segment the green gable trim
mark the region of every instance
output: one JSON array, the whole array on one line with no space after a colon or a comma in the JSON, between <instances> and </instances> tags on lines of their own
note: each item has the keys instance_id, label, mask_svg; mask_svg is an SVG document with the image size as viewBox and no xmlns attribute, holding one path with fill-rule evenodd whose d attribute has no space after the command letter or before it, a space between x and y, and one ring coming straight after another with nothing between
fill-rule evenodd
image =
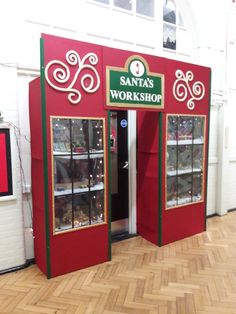
<instances>
[{"instance_id":1,"label":"green gable trim","mask_svg":"<svg viewBox=\"0 0 236 314\"><path fill-rule=\"evenodd\" d=\"M49 207L48 184L48 167L47 144L47 136L46 132L47 128L46 123L46 103L45 86L45 82L44 59L44 41L41 37L40 42L40 68L41 90L41 97L42 119L42 128L43 150L43 164L44 170L43 168L44 174L44 195L45 217L45 222L46 244L46 257L47 277L51 279L51 275L50 252L50 235L49 212Z\"/></svg>"}]
</instances>

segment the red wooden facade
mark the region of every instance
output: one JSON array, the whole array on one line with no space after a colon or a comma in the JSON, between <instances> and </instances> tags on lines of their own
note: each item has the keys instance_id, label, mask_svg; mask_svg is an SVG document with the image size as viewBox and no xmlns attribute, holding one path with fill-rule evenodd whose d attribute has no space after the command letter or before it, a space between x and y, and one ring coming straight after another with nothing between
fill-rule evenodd
<instances>
[{"instance_id":1,"label":"red wooden facade","mask_svg":"<svg viewBox=\"0 0 236 314\"><path fill-rule=\"evenodd\" d=\"M158 57L95 45L83 42L46 35L42 35L42 46L41 57L42 61L41 82L39 78L30 83L30 110L32 165L32 184L34 219L35 249L36 262L41 269L48 277L52 277L103 262L110 259L109 202L109 193L108 186L109 180L108 157L109 153L108 118L107 109L125 109L120 106L108 106L106 85L107 75L107 67L124 68L127 59L135 55L146 61L150 72L163 75L163 108L144 108L138 107L138 136L137 157L138 161L137 184L137 229L139 234L157 245L163 245L205 230L207 149L210 87L210 69L205 67ZM53 234L53 192L51 146L52 148L50 120L51 116L72 117L82 117L105 118L106 142L105 196L106 204L106 223L96 226L58 234ZM206 116L205 134L204 167L204 192L203 201L170 209L165 209L166 195L166 123L167 114ZM80 57L80 62L87 55L91 53L95 54L98 62L90 63L97 73L100 80L96 90L89 92L91 80L84 78L84 90L78 82L81 78L82 72L78 74L78 78L73 87L81 91L81 100L76 104L72 104L69 100L67 92L53 88L45 78L45 68L54 60L58 60L62 63L66 64L66 55L71 50L76 51ZM176 76L180 72L186 77L192 73L194 79L188 81L191 91L194 87L194 82L201 82L204 89L201 99L194 101L194 109L189 109L187 105L188 98L192 94L186 89L186 97L183 101L178 98L174 90L181 78ZM95 86L97 78L93 69L87 67L86 71L93 76ZM76 69L73 65L69 67L71 77L75 77ZM63 86L67 88L69 83L61 83L60 87ZM52 73L48 73L49 79L53 81Z\"/></svg>"}]
</instances>

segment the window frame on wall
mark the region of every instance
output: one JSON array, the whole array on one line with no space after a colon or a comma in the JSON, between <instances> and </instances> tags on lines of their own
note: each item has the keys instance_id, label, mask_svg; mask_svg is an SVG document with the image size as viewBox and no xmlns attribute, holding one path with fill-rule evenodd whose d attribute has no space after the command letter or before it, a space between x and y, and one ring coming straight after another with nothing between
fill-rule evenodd
<instances>
[{"instance_id":1,"label":"window frame on wall","mask_svg":"<svg viewBox=\"0 0 236 314\"><path fill-rule=\"evenodd\" d=\"M11 149L10 130L9 128L1 128L0 130L0 134L4 135L3 136L1 143L2 146L1 151L4 155L5 156L0 156L1 161L5 163L5 167L4 172L1 173L5 173L5 178L0 178L4 181L3 184L5 187L3 191L0 190L0 198L5 197L12 196L13 194L13 187L12 170L12 166ZM3 167L3 165L0 166Z\"/></svg>"},{"instance_id":2,"label":"window frame on wall","mask_svg":"<svg viewBox=\"0 0 236 314\"><path fill-rule=\"evenodd\" d=\"M178 5L178 2L174 0L162 0L162 28L163 32L162 41L162 46L163 50L171 52L178 52L179 49L178 44L178 39L180 35L180 32L187 31L187 29L185 25L181 11ZM170 3L169 8L167 6L168 2ZM165 33L169 32L169 37ZM166 13L165 15L165 11L168 11L169 10L168 14Z\"/></svg>"},{"instance_id":3,"label":"window frame on wall","mask_svg":"<svg viewBox=\"0 0 236 314\"><path fill-rule=\"evenodd\" d=\"M146 18L155 19L155 0L91 0L91 2L101 5L106 6L104 7L108 6L111 8L122 11L126 13L137 14L135 15L141 16ZM149 3L149 14L145 13L146 10L143 10L143 12L141 12L142 8L142 2L145 2L146 5L148 1ZM128 8L127 6L128 3Z\"/></svg>"}]
</instances>

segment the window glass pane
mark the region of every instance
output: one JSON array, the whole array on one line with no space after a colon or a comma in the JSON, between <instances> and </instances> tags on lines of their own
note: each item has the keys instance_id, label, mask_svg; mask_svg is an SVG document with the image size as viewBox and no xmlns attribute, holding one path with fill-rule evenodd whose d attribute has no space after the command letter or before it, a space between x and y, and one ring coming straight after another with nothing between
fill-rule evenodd
<instances>
[{"instance_id":1,"label":"window glass pane","mask_svg":"<svg viewBox=\"0 0 236 314\"><path fill-rule=\"evenodd\" d=\"M61 231L69 229L73 228L72 227L72 196L70 195L67 196L55 197L55 227L56 231Z\"/></svg>"},{"instance_id":2,"label":"window glass pane","mask_svg":"<svg viewBox=\"0 0 236 314\"><path fill-rule=\"evenodd\" d=\"M194 131L193 133L194 143L201 143L199 144L203 143L204 131L204 117L194 117Z\"/></svg>"},{"instance_id":3,"label":"window glass pane","mask_svg":"<svg viewBox=\"0 0 236 314\"><path fill-rule=\"evenodd\" d=\"M167 180L167 208L169 208L177 205L177 177L175 176L171 177L168 177Z\"/></svg>"},{"instance_id":4,"label":"window glass pane","mask_svg":"<svg viewBox=\"0 0 236 314\"><path fill-rule=\"evenodd\" d=\"M154 0L136 0L136 12L139 14L145 15L150 17L154 17Z\"/></svg>"},{"instance_id":5,"label":"window glass pane","mask_svg":"<svg viewBox=\"0 0 236 314\"><path fill-rule=\"evenodd\" d=\"M72 131L71 129L72 137L72 148L73 152L78 153L84 153L88 151L88 122L87 120L75 119L71 121Z\"/></svg>"},{"instance_id":6,"label":"window glass pane","mask_svg":"<svg viewBox=\"0 0 236 314\"><path fill-rule=\"evenodd\" d=\"M70 152L70 124L68 119L64 119L56 118L58 119L53 119L53 149L54 151L59 153L62 152Z\"/></svg>"},{"instance_id":7,"label":"window glass pane","mask_svg":"<svg viewBox=\"0 0 236 314\"><path fill-rule=\"evenodd\" d=\"M183 174L185 175L178 176L178 205L184 204L186 203L190 203L192 199L192 175L190 174Z\"/></svg>"},{"instance_id":8,"label":"window glass pane","mask_svg":"<svg viewBox=\"0 0 236 314\"><path fill-rule=\"evenodd\" d=\"M203 167L203 145L194 145L193 148L193 171L202 171Z\"/></svg>"},{"instance_id":9,"label":"window glass pane","mask_svg":"<svg viewBox=\"0 0 236 314\"><path fill-rule=\"evenodd\" d=\"M90 152L102 152L103 150L103 122L100 120L90 120L89 123L89 144Z\"/></svg>"},{"instance_id":10,"label":"window glass pane","mask_svg":"<svg viewBox=\"0 0 236 314\"><path fill-rule=\"evenodd\" d=\"M167 149L167 175L176 175L177 159L177 146L168 146Z\"/></svg>"},{"instance_id":11,"label":"window glass pane","mask_svg":"<svg viewBox=\"0 0 236 314\"><path fill-rule=\"evenodd\" d=\"M180 145L182 140L182 143L187 143L189 140L191 144L192 142L193 133L192 135L193 129L193 121L192 117L179 116L178 131L178 140Z\"/></svg>"},{"instance_id":12,"label":"window glass pane","mask_svg":"<svg viewBox=\"0 0 236 314\"><path fill-rule=\"evenodd\" d=\"M164 0L163 3L163 21L166 22L173 24L176 24L176 9L175 2L172 0Z\"/></svg>"},{"instance_id":13,"label":"window glass pane","mask_svg":"<svg viewBox=\"0 0 236 314\"><path fill-rule=\"evenodd\" d=\"M163 26L163 47L166 48L174 50L176 50L176 27L174 26L169 25L164 23Z\"/></svg>"},{"instance_id":14,"label":"window glass pane","mask_svg":"<svg viewBox=\"0 0 236 314\"><path fill-rule=\"evenodd\" d=\"M72 171L72 167L70 155L66 156L54 156L54 191L55 195L68 194L72 192L72 184L71 179Z\"/></svg>"},{"instance_id":15,"label":"window glass pane","mask_svg":"<svg viewBox=\"0 0 236 314\"><path fill-rule=\"evenodd\" d=\"M120 8L128 10L132 10L132 1L126 0L114 0L114 5Z\"/></svg>"},{"instance_id":16,"label":"window glass pane","mask_svg":"<svg viewBox=\"0 0 236 314\"><path fill-rule=\"evenodd\" d=\"M96 191L92 193L91 194L91 224L94 224L104 222L104 192L102 191Z\"/></svg>"},{"instance_id":17,"label":"window glass pane","mask_svg":"<svg viewBox=\"0 0 236 314\"><path fill-rule=\"evenodd\" d=\"M103 157L99 158L91 158L90 161L90 185L92 190L95 189L103 189L104 187L104 174L103 161ZM91 157L93 157L92 154Z\"/></svg>"},{"instance_id":18,"label":"window glass pane","mask_svg":"<svg viewBox=\"0 0 236 314\"><path fill-rule=\"evenodd\" d=\"M202 200L202 173L200 174L194 174L193 177L193 200L194 202Z\"/></svg>"},{"instance_id":19,"label":"window glass pane","mask_svg":"<svg viewBox=\"0 0 236 314\"><path fill-rule=\"evenodd\" d=\"M181 145L179 146L178 147L178 174L189 172L192 172L192 146L190 145Z\"/></svg>"},{"instance_id":20,"label":"window glass pane","mask_svg":"<svg viewBox=\"0 0 236 314\"><path fill-rule=\"evenodd\" d=\"M74 196L74 207L73 205L74 211L74 227L79 227L86 226L90 224L89 217L89 194L87 193L81 193L83 194L78 194Z\"/></svg>"},{"instance_id":21,"label":"window glass pane","mask_svg":"<svg viewBox=\"0 0 236 314\"><path fill-rule=\"evenodd\" d=\"M168 119L168 134L167 136L168 144L175 144L177 139L177 135L178 121L178 117L176 116L169 116Z\"/></svg>"},{"instance_id":22,"label":"window glass pane","mask_svg":"<svg viewBox=\"0 0 236 314\"><path fill-rule=\"evenodd\" d=\"M79 156L74 155L73 158L73 185L74 193L80 192L83 191L88 191L89 185L89 176L88 161L87 156Z\"/></svg>"}]
</instances>

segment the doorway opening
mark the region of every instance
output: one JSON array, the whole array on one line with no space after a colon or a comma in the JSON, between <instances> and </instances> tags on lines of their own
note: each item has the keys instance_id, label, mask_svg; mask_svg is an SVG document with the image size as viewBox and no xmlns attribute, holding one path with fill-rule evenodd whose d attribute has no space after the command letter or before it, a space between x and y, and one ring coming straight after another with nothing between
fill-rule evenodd
<instances>
[{"instance_id":1,"label":"doorway opening","mask_svg":"<svg viewBox=\"0 0 236 314\"><path fill-rule=\"evenodd\" d=\"M127 111L110 111L110 139L111 173L111 234L113 239L123 237L129 233L129 174L128 151L128 122Z\"/></svg>"}]
</instances>

